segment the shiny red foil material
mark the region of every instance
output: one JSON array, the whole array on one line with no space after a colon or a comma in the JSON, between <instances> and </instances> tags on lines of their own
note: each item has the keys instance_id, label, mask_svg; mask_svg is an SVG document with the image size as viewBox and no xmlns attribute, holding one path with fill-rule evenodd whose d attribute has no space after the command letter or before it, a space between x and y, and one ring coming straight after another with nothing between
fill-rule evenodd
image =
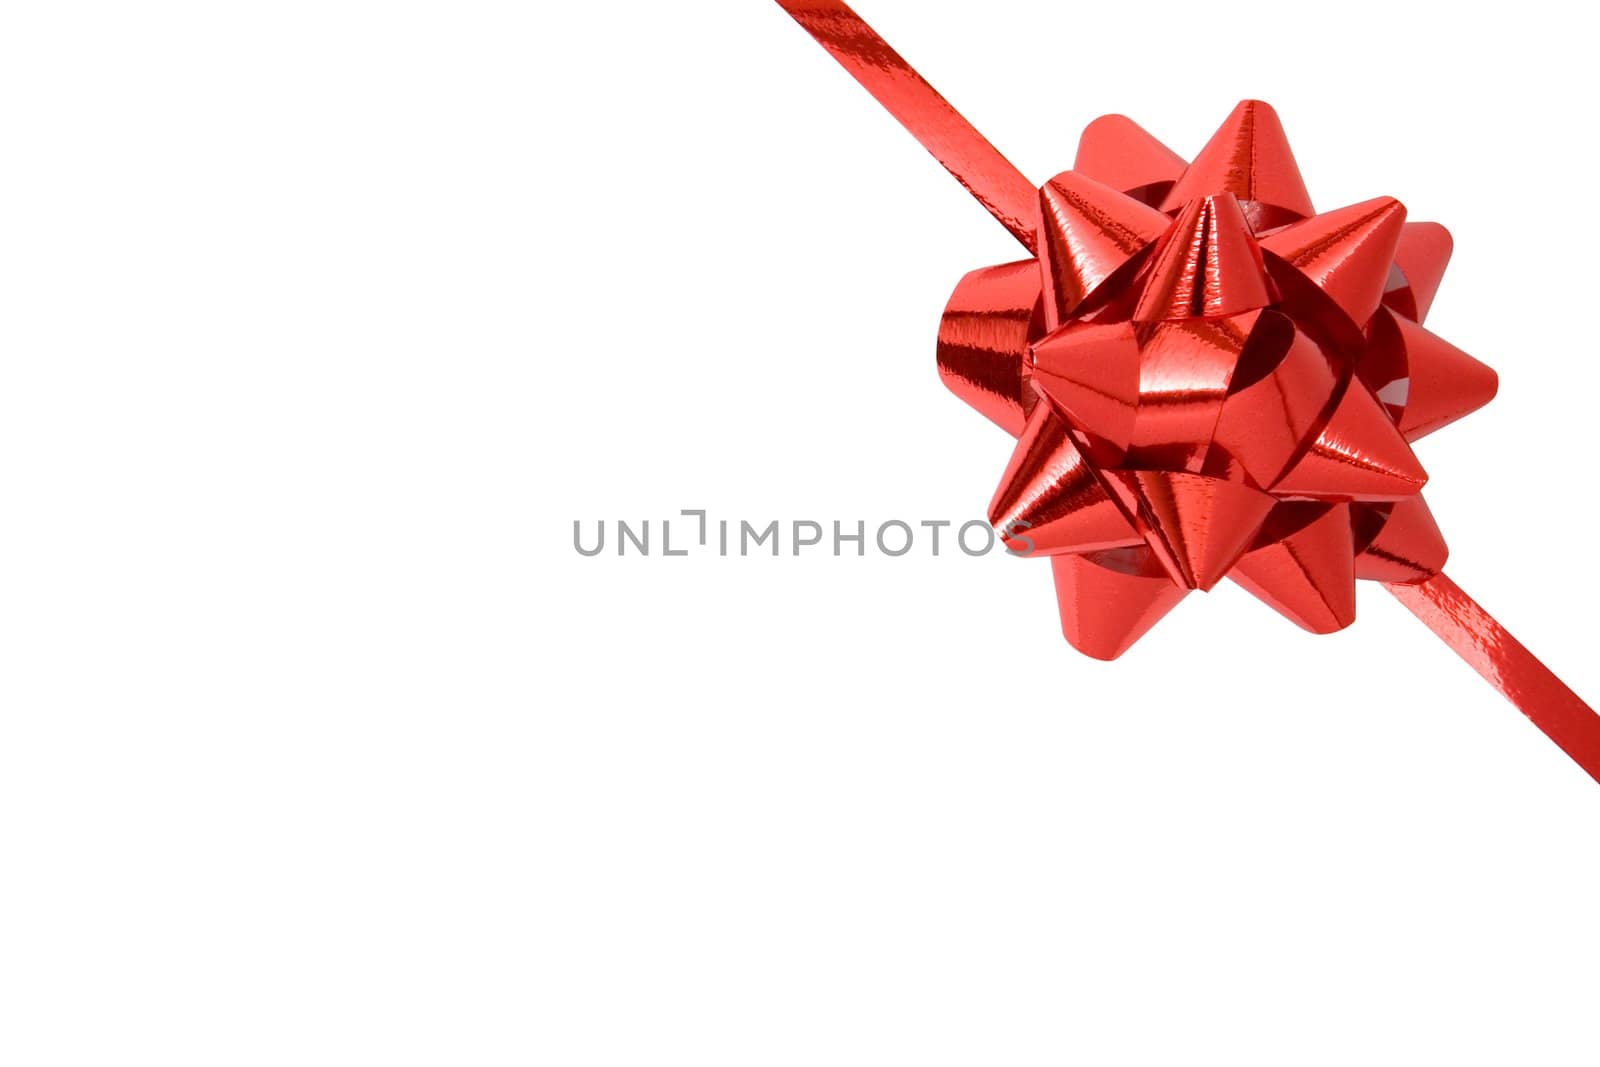
<instances>
[{"instance_id":1,"label":"shiny red foil material","mask_svg":"<svg viewBox=\"0 0 1600 1067\"><path fill-rule=\"evenodd\" d=\"M1390 197L1318 212L1310 200L1277 114L1262 101L1241 102L1189 163L1126 118L1103 117L1084 131L1075 165L1040 188L1035 259L976 270L959 282L941 323L937 364L949 389L1019 440L990 502L989 517L1013 548L1051 557L1065 635L1077 649L1101 659L1118 657L1190 593L1230 579L1304 630L1328 634L1355 621L1355 581L1422 582L1441 572L1448 550L1420 494L1428 477L1411 444L1490 401L1497 389L1495 372L1421 325L1450 253L1449 235L1434 223L1408 221L1405 208Z\"/></svg>"},{"instance_id":2,"label":"shiny red foil material","mask_svg":"<svg viewBox=\"0 0 1600 1067\"><path fill-rule=\"evenodd\" d=\"M1050 559L1064 635L1081 652L1105 660L1120 656L1190 594L1231 580L1292 623L1316 634L1335 632L1355 621L1357 580L1380 581L1600 780L1600 718L1441 573L1449 551L1421 493L1429 478L1411 445L1490 402L1498 389L1495 371L1423 326L1452 250L1443 226L1410 220L1405 207L1389 196L1320 210L1313 203L1278 115L1263 101L1242 101L1188 160L1123 116L1102 116L1084 129L1072 168L1035 187L850 9L835 0L779 0L782 5L938 159L1029 252L1029 258L974 270L957 283L938 330L937 365L943 381L962 400L1017 440L990 502L988 517L1012 549Z\"/></svg>"}]
</instances>

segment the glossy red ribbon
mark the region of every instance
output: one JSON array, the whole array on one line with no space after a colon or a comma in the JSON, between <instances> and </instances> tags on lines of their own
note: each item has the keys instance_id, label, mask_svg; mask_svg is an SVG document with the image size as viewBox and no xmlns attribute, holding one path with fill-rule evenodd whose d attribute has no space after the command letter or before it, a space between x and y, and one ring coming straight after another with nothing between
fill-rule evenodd
<instances>
[{"instance_id":1,"label":"glossy red ribbon","mask_svg":"<svg viewBox=\"0 0 1600 1067\"><path fill-rule=\"evenodd\" d=\"M991 504L990 519L1012 546L1051 557L1065 637L1081 651L1106 660L1121 654L1191 592L1230 579L1306 630L1327 634L1354 622L1356 579L1377 580L1599 781L1600 717L1441 572L1448 550L1419 492L1428 478L1410 444L1489 402L1498 387L1495 372L1421 326L1450 256L1450 235L1438 224L1407 222L1405 208L1389 197L1321 213L1314 209L1276 114L1259 100L1241 103L1191 162L1184 160L1125 117L1104 116L1085 129L1074 166L1037 189L848 6L833 0L778 0L1034 257L973 271L958 283L941 323L937 364L951 390L1018 440Z\"/></svg>"}]
</instances>

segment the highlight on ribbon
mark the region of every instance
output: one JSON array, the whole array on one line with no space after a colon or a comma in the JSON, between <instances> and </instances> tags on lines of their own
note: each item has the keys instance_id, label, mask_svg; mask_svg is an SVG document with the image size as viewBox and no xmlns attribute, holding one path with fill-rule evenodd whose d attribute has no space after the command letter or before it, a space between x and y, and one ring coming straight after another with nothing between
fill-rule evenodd
<instances>
[{"instance_id":1,"label":"highlight on ribbon","mask_svg":"<svg viewBox=\"0 0 1600 1067\"><path fill-rule=\"evenodd\" d=\"M1076 649L1102 660L1120 656L1189 594L1231 579L1296 625L1315 633L1335 632L1355 621L1355 581L1379 581L1599 781L1600 717L1442 573L1449 550L1420 493L1428 478L1410 445L1491 401L1498 386L1494 371L1423 326L1451 253L1451 236L1437 223L1408 221L1404 206L1387 197L1320 212L1314 208L1276 113L1260 100L1240 103L1189 162L1126 117L1105 115L1084 129L1073 167L1036 188L853 11L835 0L778 0L781 5L920 141L1030 253L1029 259L974 270L959 281L940 322L938 373L956 395L1018 440L988 509L996 530L1027 529L1035 554L1050 556L1064 635Z\"/></svg>"}]
</instances>

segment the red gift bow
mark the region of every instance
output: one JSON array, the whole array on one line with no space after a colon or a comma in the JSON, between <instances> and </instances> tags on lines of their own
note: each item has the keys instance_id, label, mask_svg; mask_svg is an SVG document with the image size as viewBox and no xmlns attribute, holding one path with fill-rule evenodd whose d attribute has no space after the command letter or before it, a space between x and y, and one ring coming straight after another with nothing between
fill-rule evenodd
<instances>
[{"instance_id":1,"label":"red gift bow","mask_svg":"<svg viewBox=\"0 0 1600 1067\"><path fill-rule=\"evenodd\" d=\"M943 315L938 344L939 374L956 395L1019 439L988 515L1011 545L1051 557L1065 637L1079 650L1103 660L1118 657L1186 595L1229 577L1292 621L1315 633L1334 632L1355 621L1355 580L1378 580L1595 778L1600 781L1600 717L1441 572L1448 550L1419 492L1427 478L1409 443L1485 405L1497 391L1495 372L1421 326L1450 256L1451 236L1437 223L1406 223L1404 207L1390 197L1316 214L1274 110L1257 100L1241 103L1189 164L1125 117L1103 116L1084 130L1074 167L1037 189L846 5L836 0L779 0L780 4L924 145L1034 257L974 271L960 281Z\"/></svg>"}]
</instances>

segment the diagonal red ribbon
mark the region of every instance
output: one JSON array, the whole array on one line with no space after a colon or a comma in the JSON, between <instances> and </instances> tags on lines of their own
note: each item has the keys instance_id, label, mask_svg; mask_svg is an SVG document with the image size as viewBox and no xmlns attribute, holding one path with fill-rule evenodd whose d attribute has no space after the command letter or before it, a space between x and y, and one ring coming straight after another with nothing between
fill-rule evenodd
<instances>
[{"instance_id":1,"label":"diagonal red ribbon","mask_svg":"<svg viewBox=\"0 0 1600 1067\"><path fill-rule=\"evenodd\" d=\"M1030 253L1036 252L1038 189L935 90L857 14L840 0L777 0L787 12L951 173Z\"/></svg>"},{"instance_id":2,"label":"diagonal red ribbon","mask_svg":"<svg viewBox=\"0 0 1600 1067\"><path fill-rule=\"evenodd\" d=\"M1596 780L1600 782L1600 717L1579 697L1498 622L1442 572L1423 583L1405 585L1385 584L1385 588Z\"/></svg>"},{"instance_id":3,"label":"diagonal red ribbon","mask_svg":"<svg viewBox=\"0 0 1600 1067\"><path fill-rule=\"evenodd\" d=\"M861 18L840 0L777 0L780 5L898 120L975 198L1031 252L1037 254L1038 190ZM1387 589L1454 651L1509 700L1589 774L1600 782L1600 716L1449 578L1441 573L1417 584L1384 584Z\"/></svg>"}]
</instances>

